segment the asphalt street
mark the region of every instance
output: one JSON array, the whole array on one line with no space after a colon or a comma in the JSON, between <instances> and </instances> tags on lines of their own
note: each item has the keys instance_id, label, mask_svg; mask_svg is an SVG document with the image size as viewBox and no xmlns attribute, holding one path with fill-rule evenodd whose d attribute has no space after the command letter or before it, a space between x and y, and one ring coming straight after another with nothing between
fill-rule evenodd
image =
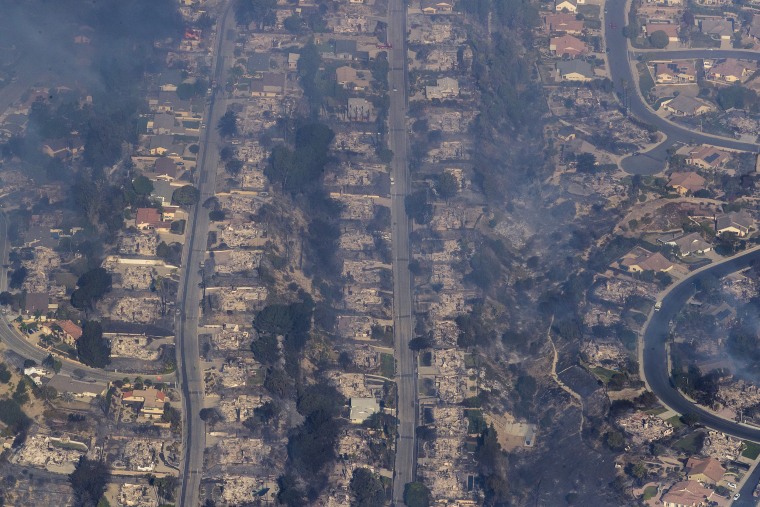
<instances>
[{"instance_id":1,"label":"asphalt street","mask_svg":"<svg viewBox=\"0 0 760 507\"><path fill-rule=\"evenodd\" d=\"M760 428L727 420L694 404L682 395L671 382L666 351L666 344L669 334L671 322L695 291L695 284L708 277L723 277L729 274L746 268L754 261L760 261L760 250L754 250L747 253L741 254L721 263L709 266L680 281L663 299L660 311L654 312L643 332L643 372L650 389L664 404L680 414L693 413L699 415L701 424L708 427L739 438L760 442Z\"/></svg>"},{"instance_id":2,"label":"asphalt street","mask_svg":"<svg viewBox=\"0 0 760 507\"><path fill-rule=\"evenodd\" d=\"M405 484L414 480L416 469L416 449L415 432L417 421L417 378L414 354L407 345L413 337L412 296L412 281L409 269L410 250L409 246L410 222L405 212L404 198L408 192L410 182L408 166L408 140L406 119L407 107L406 14L405 2L401 0L390 0L388 17L387 42L393 46L389 51L390 72L388 77L390 98L389 121L389 147L394 153L391 169L392 182L391 186L392 202L391 206L394 295L394 335L398 400L397 416L399 421L394 470L392 503L397 506L404 505L403 494Z\"/></svg>"},{"instance_id":3,"label":"asphalt street","mask_svg":"<svg viewBox=\"0 0 760 507\"><path fill-rule=\"evenodd\" d=\"M654 126L668 138L649 151L624 158L621 163L626 172L637 174L653 174L661 171L668 156L667 149L676 144L707 144L733 150L757 152L759 147L756 143L747 143L693 131L669 122L655 113L648 105L641 94L638 85L638 76L634 76L629 60L628 40L623 34L623 27L627 25L626 0L610 0L606 3L605 26L605 39L608 55L610 78L618 95L627 106L629 113L646 123ZM646 53L650 58L659 57L667 58L708 56L712 58L738 57L747 58L747 53L728 50L704 50L650 52Z\"/></svg>"},{"instance_id":4,"label":"asphalt street","mask_svg":"<svg viewBox=\"0 0 760 507\"><path fill-rule=\"evenodd\" d=\"M205 425L200 418L200 411L203 407L204 393L198 336L198 327L200 312L202 265L205 259L209 223L208 210L201 205L208 199L214 196L216 173L220 140L216 125L226 110L223 85L228 64L233 61L234 40L228 40L227 31L233 26L234 17L231 13L231 3L227 3L218 21L214 52L214 69L212 78L217 84L212 90L206 113L207 127L202 134L196 175L196 184L200 192L199 202L192 211L187 224L187 235L183 255L183 267L178 296L178 313L175 327L177 331L176 344L178 373L183 402L183 448L180 469L180 506L193 507L199 505L199 491L202 474L205 445Z\"/></svg>"}]
</instances>

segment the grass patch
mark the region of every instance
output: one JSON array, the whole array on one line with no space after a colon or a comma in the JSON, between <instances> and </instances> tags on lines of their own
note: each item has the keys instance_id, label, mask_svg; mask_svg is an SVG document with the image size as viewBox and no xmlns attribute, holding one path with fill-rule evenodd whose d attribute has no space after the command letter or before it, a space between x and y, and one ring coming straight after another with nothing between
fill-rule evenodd
<instances>
[{"instance_id":1,"label":"grass patch","mask_svg":"<svg viewBox=\"0 0 760 507\"><path fill-rule=\"evenodd\" d=\"M255 373L247 378L246 382L247 386L252 387L264 385L263 384L265 377L265 373L263 369L260 368L255 371Z\"/></svg>"},{"instance_id":2,"label":"grass patch","mask_svg":"<svg viewBox=\"0 0 760 507\"><path fill-rule=\"evenodd\" d=\"M748 441L742 441L745 447L742 452L741 456L754 460L760 456L760 444Z\"/></svg>"},{"instance_id":3,"label":"grass patch","mask_svg":"<svg viewBox=\"0 0 760 507\"><path fill-rule=\"evenodd\" d=\"M383 377L390 378L395 378L395 360L393 355L385 353L381 354L381 373Z\"/></svg>"},{"instance_id":4,"label":"grass patch","mask_svg":"<svg viewBox=\"0 0 760 507\"><path fill-rule=\"evenodd\" d=\"M702 437L702 432L694 432L690 434L675 442L674 447L688 453L692 454L696 454L698 450L699 443Z\"/></svg>"},{"instance_id":5,"label":"grass patch","mask_svg":"<svg viewBox=\"0 0 760 507\"><path fill-rule=\"evenodd\" d=\"M464 359L465 368L473 368L477 367L476 357L472 354L465 354Z\"/></svg>"},{"instance_id":6,"label":"grass patch","mask_svg":"<svg viewBox=\"0 0 760 507\"><path fill-rule=\"evenodd\" d=\"M647 486L644 491L642 496L642 500L647 501L650 499L655 497L659 489L655 486Z\"/></svg>"},{"instance_id":7,"label":"grass patch","mask_svg":"<svg viewBox=\"0 0 760 507\"><path fill-rule=\"evenodd\" d=\"M680 420L680 416L676 415L666 420L666 422L670 423L673 427L674 429L678 429L684 426L684 423Z\"/></svg>"},{"instance_id":8,"label":"grass patch","mask_svg":"<svg viewBox=\"0 0 760 507\"><path fill-rule=\"evenodd\" d=\"M611 380L613 376L619 373L619 372L609 369L598 366L591 369L591 372L599 378L603 382L606 384Z\"/></svg>"},{"instance_id":9,"label":"grass patch","mask_svg":"<svg viewBox=\"0 0 760 507\"><path fill-rule=\"evenodd\" d=\"M642 94L645 98L649 96L651 91L655 86L655 82L647 65L643 62L637 62L636 66L638 71L639 77L639 87Z\"/></svg>"},{"instance_id":10,"label":"grass patch","mask_svg":"<svg viewBox=\"0 0 760 507\"><path fill-rule=\"evenodd\" d=\"M585 19L591 19L600 20L600 6L594 5L584 4L586 5L579 5L577 8L579 13L583 15Z\"/></svg>"},{"instance_id":11,"label":"grass patch","mask_svg":"<svg viewBox=\"0 0 760 507\"><path fill-rule=\"evenodd\" d=\"M646 414L651 415L659 415L667 411L668 409L664 407L654 407L656 408L649 409L645 411Z\"/></svg>"}]
</instances>

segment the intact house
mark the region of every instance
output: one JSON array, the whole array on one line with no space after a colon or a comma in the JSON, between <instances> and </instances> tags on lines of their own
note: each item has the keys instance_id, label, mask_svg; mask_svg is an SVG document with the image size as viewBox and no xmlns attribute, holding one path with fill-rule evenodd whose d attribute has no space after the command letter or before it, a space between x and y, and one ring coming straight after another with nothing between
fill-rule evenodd
<instances>
[{"instance_id":1,"label":"intact house","mask_svg":"<svg viewBox=\"0 0 760 507\"><path fill-rule=\"evenodd\" d=\"M24 313L33 316L37 314L44 316L47 314L49 307L49 295L46 293L39 293L29 292L25 294L24 301Z\"/></svg>"},{"instance_id":2,"label":"intact house","mask_svg":"<svg viewBox=\"0 0 760 507\"><path fill-rule=\"evenodd\" d=\"M578 4L582 4L585 3L585 0L561 0L555 3L555 11L562 12L566 11L572 13L576 13Z\"/></svg>"},{"instance_id":3,"label":"intact house","mask_svg":"<svg viewBox=\"0 0 760 507\"><path fill-rule=\"evenodd\" d=\"M556 63L557 75L560 80L566 81L587 82L593 80L595 76L591 64L583 60L577 60L573 60L561 61Z\"/></svg>"},{"instance_id":4,"label":"intact house","mask_svg":"<svg viewBox=\"0 0 760 507\"><path fill-rule=\"evenodd\" d=\"M719 40L730 41L734 33L734 24L733 20L727 19L703 19L699 21L699 25L701 32L709 36L714 39Z\"/></svg>"},{"instance_id":5,"label":"intact house","mask_svg":"<svg viewBox=\"0 0 760 507\"><path fill-rule=\"evenodd\" d=\"M584 24L582 20L577 20L575 14L563 12L545 14L542 20L544 30L549 33L553 33L562 32L575 35L580 35L584 30Z\"/></svg>"},{"instance_id":6,"label":"intact house","mask_svg":"<svg viewBox=\"0 0 760 507\"><path fill-rule=\"evenodd\" d=\"M350 420L352 423L359 424L365 421L374 414L380 412L380 408L377 400L373 397L354 397L350 399Z\"/></svg>"},{"instance_id":7,"label":"intact house","mask_svg":"<svg viewBox=\"0 0 760 507\"><path fill-rule=\"evenodd\" d=\"M674 24L666 23L649 23L645 25L645 32L649 37L655 32L659 31L663 31L668 37L669 42L679 42L678 25Z\"/></svg>"},{"instance_id":8,"label":"intact house","mask_svg":"<svg viewBox=\"0 0 760 507\"><path fill-rule=\"evenodd\" d=\"M698 481L703 484L708 484L715 485L722 480L725 470L718 460L712 457L702 458L692 457L687 460L686 469L687 478L691 481Z\"/></svg>"},{"instance_id":9,"label":"intact house","mask_svg":"<svg viewBox=\"0 0 760 507\"><path fill-rule=\"evenodd\" d=\"M558 37L552 37L550 40L550 44L549 49L559 57L568 57L573 58L588 53L588 47L583 41L571 35L566 35Z\"/></svg>"},{"instance_id":10,"label":"intact house","mask_svg":"<svg viewBox=\"0 0 760 507\"><path fill-rule=\"evenodd\" d=\"M271 57L269 53L254 52L248 59L246 63L246 69L249 75L266 72L270 71Z\"/></svg>"},{"instance_id":11,"label":"intact house","mask_svg":"<svg viewBox=\"0 0 760 507\"><path fill-rule=\"evenodd\" d=\"M667 111L677 116L693 116L705 114L714 110L713 106L699 99L681 94L672 99L666 101L662 103L662 107Z\"/></svg>"},{"instance_id":12,"label":"intact house","mask_svg":"<svg viewBox=\"0 0 760 507\"><path fill-rule=\"evenodd\" d=\"M140 415L148 419L160 419L164 413L164 404L167 402L165 393L154 388L147 389L126 391L122 395L122 404L132 405L136 407Z\"/></svg>"},{"instance_id":13,"label":"intact house","mask_svg":"<svg viewBox=\"0 0 760 507\"><path fill-rule=\"evenodd\" d=\"M736 59L730 58L721 61L713 65L706 73L706 78L709 80L726 83L733 83L742 82L752 75L755 69L755 65Z\"/></svg>"},{"instance_id":14,"label":"intact house","mask_svg":"<svg viewBox=\"0 0 760 507\"><path fill-rule=\"evenodd\" d=\"M136 228L140 230L168 230L170 227L170 222L165 220L165 218L159 210L155 208L138 208L136 213L135 224Z\"/></svg>"},{"instance_id":15,"label":"intact house","mask_svg":"<svg viewBox=\"0 0 760 507\"><path fill-rule=\"evenodd\" d=\"M696 82L697 74L696 67L692 61L676 61L665 63L663 62L655 64L655 79L657 84L687 84Z\"/></svg>"},{"instance_id":16,"label":"intact house","mask_svg":"<svg viewBox=\"0 0 760 507\"><path fill-rule=\"evenodd\" d=\"M268 72L263 74L260 79L252 79L250 84L251 94L254 97L265 97L272 98L277 97L283 94L285 89L286 75L283 73L274 73Z\"/></svg>"},{"instance_id":17,"label":"intact house","mask_svg":"<svg viewBox=\"0 0 760 507\"><path fill-rule=\"evenodd\" d=\"M354 60L357 50L357 40L349 40L339 39L334 41L334 54L337 59L348 60Z\"/></svg>"},{"instance_id":18,"label":"intact house","mask_svg":"<svg viewBox=\"0 0 760 507\"><path fill-rule=\"evenodd\" d=\"M690 151L686 159L687 163L703 169L717 169L723 167L730 159L730 155L711 146L703 145L692 151Z\"/></svg>"},{"instance_id":19,"label":"intact house","mask_svg":"<svg viewBox=\"0 0 760 507\"><path fill-rule=\"evenodd\" d=\"M693 194L698 191L704 189L706 181L705 178L694 172L678 172L670 174L671 176L667 186L673 188L678 194L682 195Z\"/></svg>"},{"instance_id":20,"label":"intact house","mask_svg":"<svg viewBox=\"0 0 760 507\"><path fill-rule=\"evenodd\" d=\"M717 235L720 235L724 233L732 233L742 238L748 236L754 225L754 220L746 211L742 211L738 212L732 212L716 216L715 219L715 230Z\"/></svg>"},{"instance_id":21,"label":"intact house","mask_svg":"<svg viewBox=\"0 0 760 507\"><path fill-rule=\"evenodd\" d=\"M687 234L661 236L657 241L663 244L676 247L680 257L688 257L694 255L700 255L708 252L712 250L712 245L704 240L699 233L695 232Z\"/></svg>"},{"instance_id":22,"label":"intact house","mask_svg":"<svg viewBox=\"0 0 760 507\"><path fill-rule=\"evenodd\" d=\"M641 247L636 247L623 257L619 264L629 272L634 273L640 273L645 271L662 272L669 272L675 265L659 252L651 252Z\"/></svg>"},{"instance_id":23,"label":"intact house","mask_svg":"<svg viewBox=\"0 0 760 507\"><path fill-rule=\"evenodd\" d=\"M673 485L661 498L664 507L695 507L707 505L715 490L706 488L696 481L682 481Z\"/></svg>"},{"instance_id":24,"label":"intact house","mask_svg":"<svg viewBox=\"0 0 760 507\"><path fill-rule=\"evenodd\" d=\"M153 172L157 178L171 181L176 179L178 172L177 163L173 160L167 157L160 157L155 160Z\"/></svg>"},{"instance_id":25,"label":"intact house","mask_svg":"<svg viewBox=\"0 0 760 507\"><path fill-rule=\"evenodd\" d=\"M442 0L421 0L421 11L425 14L431 15L445 13L449 13L453 12L454 5L452 1Z\"/></svg>"},{"instance_id":26,"label":"intact house","mask_svg":"<svg viewBox=\"0 0 760 507\"><path fill-rule=\"evenodd\" d=\"M58 321L52 326L52 331L54 335L65 343L71 346L75 346L76 342L82 335L82 328L70 320L66 320L62 321Z\"/></svg>"},{"instance_id":27,"label":"intact house","mask_svg":"<svg viewBox=\"0 0 760 507\"><path fill-rule=\"evenodd\" d=\"M427 98L431 100L434 99L456 98L459 94L459 85L456 79L448 77L443 78L437 78L437 85L429 85L425 87L425 93Z\"/></svg>"},{"instance_id":28,"label":"intact house","mask_svg":"<svg viewBox=\"0 0 760 507\"><path fill-rule=\"evenodd\" d=\"M367 75L366 71L359 71L349 66L341 66L336 69L336 80L338 85L348 88L352 88L356 90L364 90L369 87L370 81Z\"/></svg>"}]
</instances>

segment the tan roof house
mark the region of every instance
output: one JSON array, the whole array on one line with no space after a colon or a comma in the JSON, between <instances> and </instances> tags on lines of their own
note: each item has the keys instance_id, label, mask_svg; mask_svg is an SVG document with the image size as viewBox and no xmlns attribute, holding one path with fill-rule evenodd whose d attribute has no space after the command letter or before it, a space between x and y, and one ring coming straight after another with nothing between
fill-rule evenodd
<instances>
[{"instance_id":1,"label":"tan roof house","mask_svg":"<svg viewBox=\"0 0 760 507\"><path fill-rule=\"evenodd\" d=\"M60 332L54 329L54 331L59 338L69 345L74 346L83 333L82 328L70 320L65 320L56 322L56 326L60 329Z\"/></svg>"},{"instance_id":2,"label":"tan roof house","mask_svg":"<svg viewBox=\"0 0 760 507\"><path fill-rule=\"evenodd\" d=\"M446 0L421 0L421 9L424 14L432 15L436 14L447 13L451 13L453 10L453 2Z\"/></svg>"},{"instance_id":3,"label":"tan roof house","mask_svg":"<svg viewBox=\"0 0 760 507\"><path fill-rule=\"evenodd\" d=\"M686 160L687 163L704 169L716 169L722 167L730 160L730 156L726 153L711 146L704 145L690 152Z\"/></svg>"},{"instance_id":4,"label":"tan roof house","mask_svg":"<svg viewBox=\"0 0 760 507\"><path fill-rule=\"evenodd\" d=\"M676 172L671 174L671 176L667 186L672 188L681 195L685 195L689 193L694 193L705 188L706 179L694 172Z\"/></svg>"},{"instance_id":5,"label":"tan roof house","mask_svg":"<svg viewBox=\"0 0 760 507\"><path fill-rule=\"evenodd\" d=\"M663 31L668 37L669 42L679 42L678 25L669 23L649 23L645 25L645 31L647 35L651 36L654 32L659 31Z\"/></svg>"},{"instance_id":6,"label":"tan roof house","mask_svg":"<svg viewBox=\"0 0 760 507\"><path fill-rule=\"evenodd\" d=\"M588 49L587 45L579 39L571 35L564 35L559 37L552 37L550 40L550 51L554 52L556 56L567 56L573 58L587 53Z\"/></svg>"},{"instance_id":7,"label":"tan roof house","mask_svg":"<svg viewBox=\"0 0 760 507\"><path fill-rule=\"evenodd\" d=\"M584 2L579 2L576 0L559 0L555 5L555 10L559 12L563 11L567 11L571 13L577 12L577 5Z\"/></svg>"},{"instance_id":8,"label":"tan roof house","mask_svg":"<svg viewBox=\"0 0 760 507\"><path fill-rule=\"evenodd\" d=\"M620 260L620 265L632 273L638 273L646 271L663 272L669 272L675 265L659 252L651 252L641 247L636 247Z\"/></svg>"},{"instance_id":9,"label":"tan roof house","mask_svg":"<svg viewBox=\"0 0 760 507\"><path fill-rule=\"evenodd\" d=\"M753 66L749 62L745 62L737 59L729 58L717 63L712 66L706 74L707 79L720 82L731 83L742 82L754 72Z\"/></svg>"},{"instance_id":10,"label":"tan roof house","mask_svg":"<svg viewBox=\"0 0 760 507\"><path fill-rule=\"evenodd\" d=\"M154 229L159 225L162 220L161 214L157 208L138 208L136 214L135 225L139 230Z\"/></svg>"},{"instance_id":11,"label":"tan roof house","mask_svg":"<svg viewBox=\"0 0 760 507\"><path fill-rule=\"evenodd\" d=\"M696 481L682 481L675 484L661 498L664 507L700 507L705 506L712 496L714 490L706 488Z\"/></svg>"},{"instance_id":12,"label":"tan roof house","mask_svg":"<svg viewBox=\"0 0 760 507\"><path fill-rule=\"evenodd\" d=\"M372 415L379 412L380 408L377 400L373 397L355 397L350 399L350 419L352 423L361 423L368 419Z\"/></svg>"},{"instance_id":13,"label":"tan roof house","mask_svg":"<svg viewBox=\"0 0 760 507\"><path fill-rule=\"evenodd\" d=\"M336 69L336 80L339 85L358 90L365 90L369 85L369 80L366 76L365 72L361 72L349 66L341 66Z\"/></svg>"},{"instance_id":14,"label":"tan roof house","mask_svg":"<svg viewBox=\"0 0 760 507\"><path fill-rule=\"evenodd\" d=\"M655 64L655 79L657 84L683 84L694 83L696 80L696 69L693 62L689 61L681 61L679 62L659 63Z\"/></svg>"},{"instance_id":15,"label":"tan roof house","mask_svg":"<svg viewBox=\"0 0 760 507\"><path fill-rule=\"evenodd\" d=\"M139 405L139 414L149 419L156 419L161 417L164 412L164 405L166 402L166 394L154 388L140 390L124 391L122 397L122 403Z\"/></svg>"},{"instance_id":16,"label":"tan roof house","mask_svg":"<svg viewBox=\"0 0 760 507\"><path fill-rule=\"evenodd\" d=\"M667 111L677 116L693 116L705 114L713 110L713 107L700 99L682 94L680 94L672 99L666 101L662 103L662 107Z\"/></svg>"},{"instance_id":17,"label":"tan roof house","mask_svg":"<svg viewBox=\"0 0 760 507\"><path fill-rule=\"evenodd\" d=\"M286 75L283 73L264 72L261 78L251 80L251 95L254 97L266 97L273 98L282 95L285 89Z\"/></svg>"},{"instance_id":18,"label":"tan roof house","mask_svg":"<svg viewBox=\"0 0 760 507\"><path fill-rule=\"evenodd\" d=\"M584 29L584 24L582 20L578 20L574 14L567 12L558 12L545 15L543 18L543 26L545 31L550 33L561 32L578 35L582 33Z\"/></svg>"},{"instance_id":19,"label":"tan roof house","mask_svg":"<svg viewBox=\"0 0 760 507\"><path fill-rule=\"evenodd\" d=\"M690 481L698 481L707 484L716 484L722 480L725 470L718 460L712 457L702 458L690 457L686 465L687 476Z\"/></svg>"},{"instance_id":20,"label":"tan roof house","mask_svg":"<svg viewBox=\"0 0 760 507\"><path fill-rule=\"evenodd\" d=\"M746 211L742 211L738 212L732 212L715 217L715 230L718 235L725 233L733 233L740 237L744 237L747 236L754 225L754 220Z\"/></svg>"},{"instance_id":21,"label":"tan roof house","mask_svg":"<svg viewBox=\"0 0 760 507\"><path fill-rule=\"evenodd\" d=\"M704 240L700 234L695 232L684 235L668 240L662 241L666 244L677 247L681 257L687 257L693 255L699 255L708 252L712 250L712 245Z\"/></svg>"}]
</instances>

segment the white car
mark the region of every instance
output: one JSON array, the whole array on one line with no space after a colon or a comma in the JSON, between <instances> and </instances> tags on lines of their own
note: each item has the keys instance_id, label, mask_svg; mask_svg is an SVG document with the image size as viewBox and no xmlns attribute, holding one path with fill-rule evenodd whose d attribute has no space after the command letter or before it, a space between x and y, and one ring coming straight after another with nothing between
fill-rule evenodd
<instances>
[{"instance_id":1,"label":"white car","mask_svg":"<svg viewBox=\"0 0 760 507\"><path fill-rule=\"evenodd\" d=\"M733 497L734 502L735 501L739 499L740 497L740 493L736 493Z\"/></svg>"},{"instance_id":2,"label":"white car","mask_svg":"<svg viewBox=\"0 0 760 507\"><path fill-rule=\"evenodd\" d=\"M654 308L655 311L659 311L662 307L662 303L663 302L659 301L655 303Z\"/></svg>"},{"instance_id":3,"label":"white car","mask_svg":"<svg viewBox=\"0 0 760 507\"><path fill-rule=\"evenodd\" d=\"M393 177L390 177L390 183L393 184L394 184L395 181Z\"/></svg>"}]
</instances>

